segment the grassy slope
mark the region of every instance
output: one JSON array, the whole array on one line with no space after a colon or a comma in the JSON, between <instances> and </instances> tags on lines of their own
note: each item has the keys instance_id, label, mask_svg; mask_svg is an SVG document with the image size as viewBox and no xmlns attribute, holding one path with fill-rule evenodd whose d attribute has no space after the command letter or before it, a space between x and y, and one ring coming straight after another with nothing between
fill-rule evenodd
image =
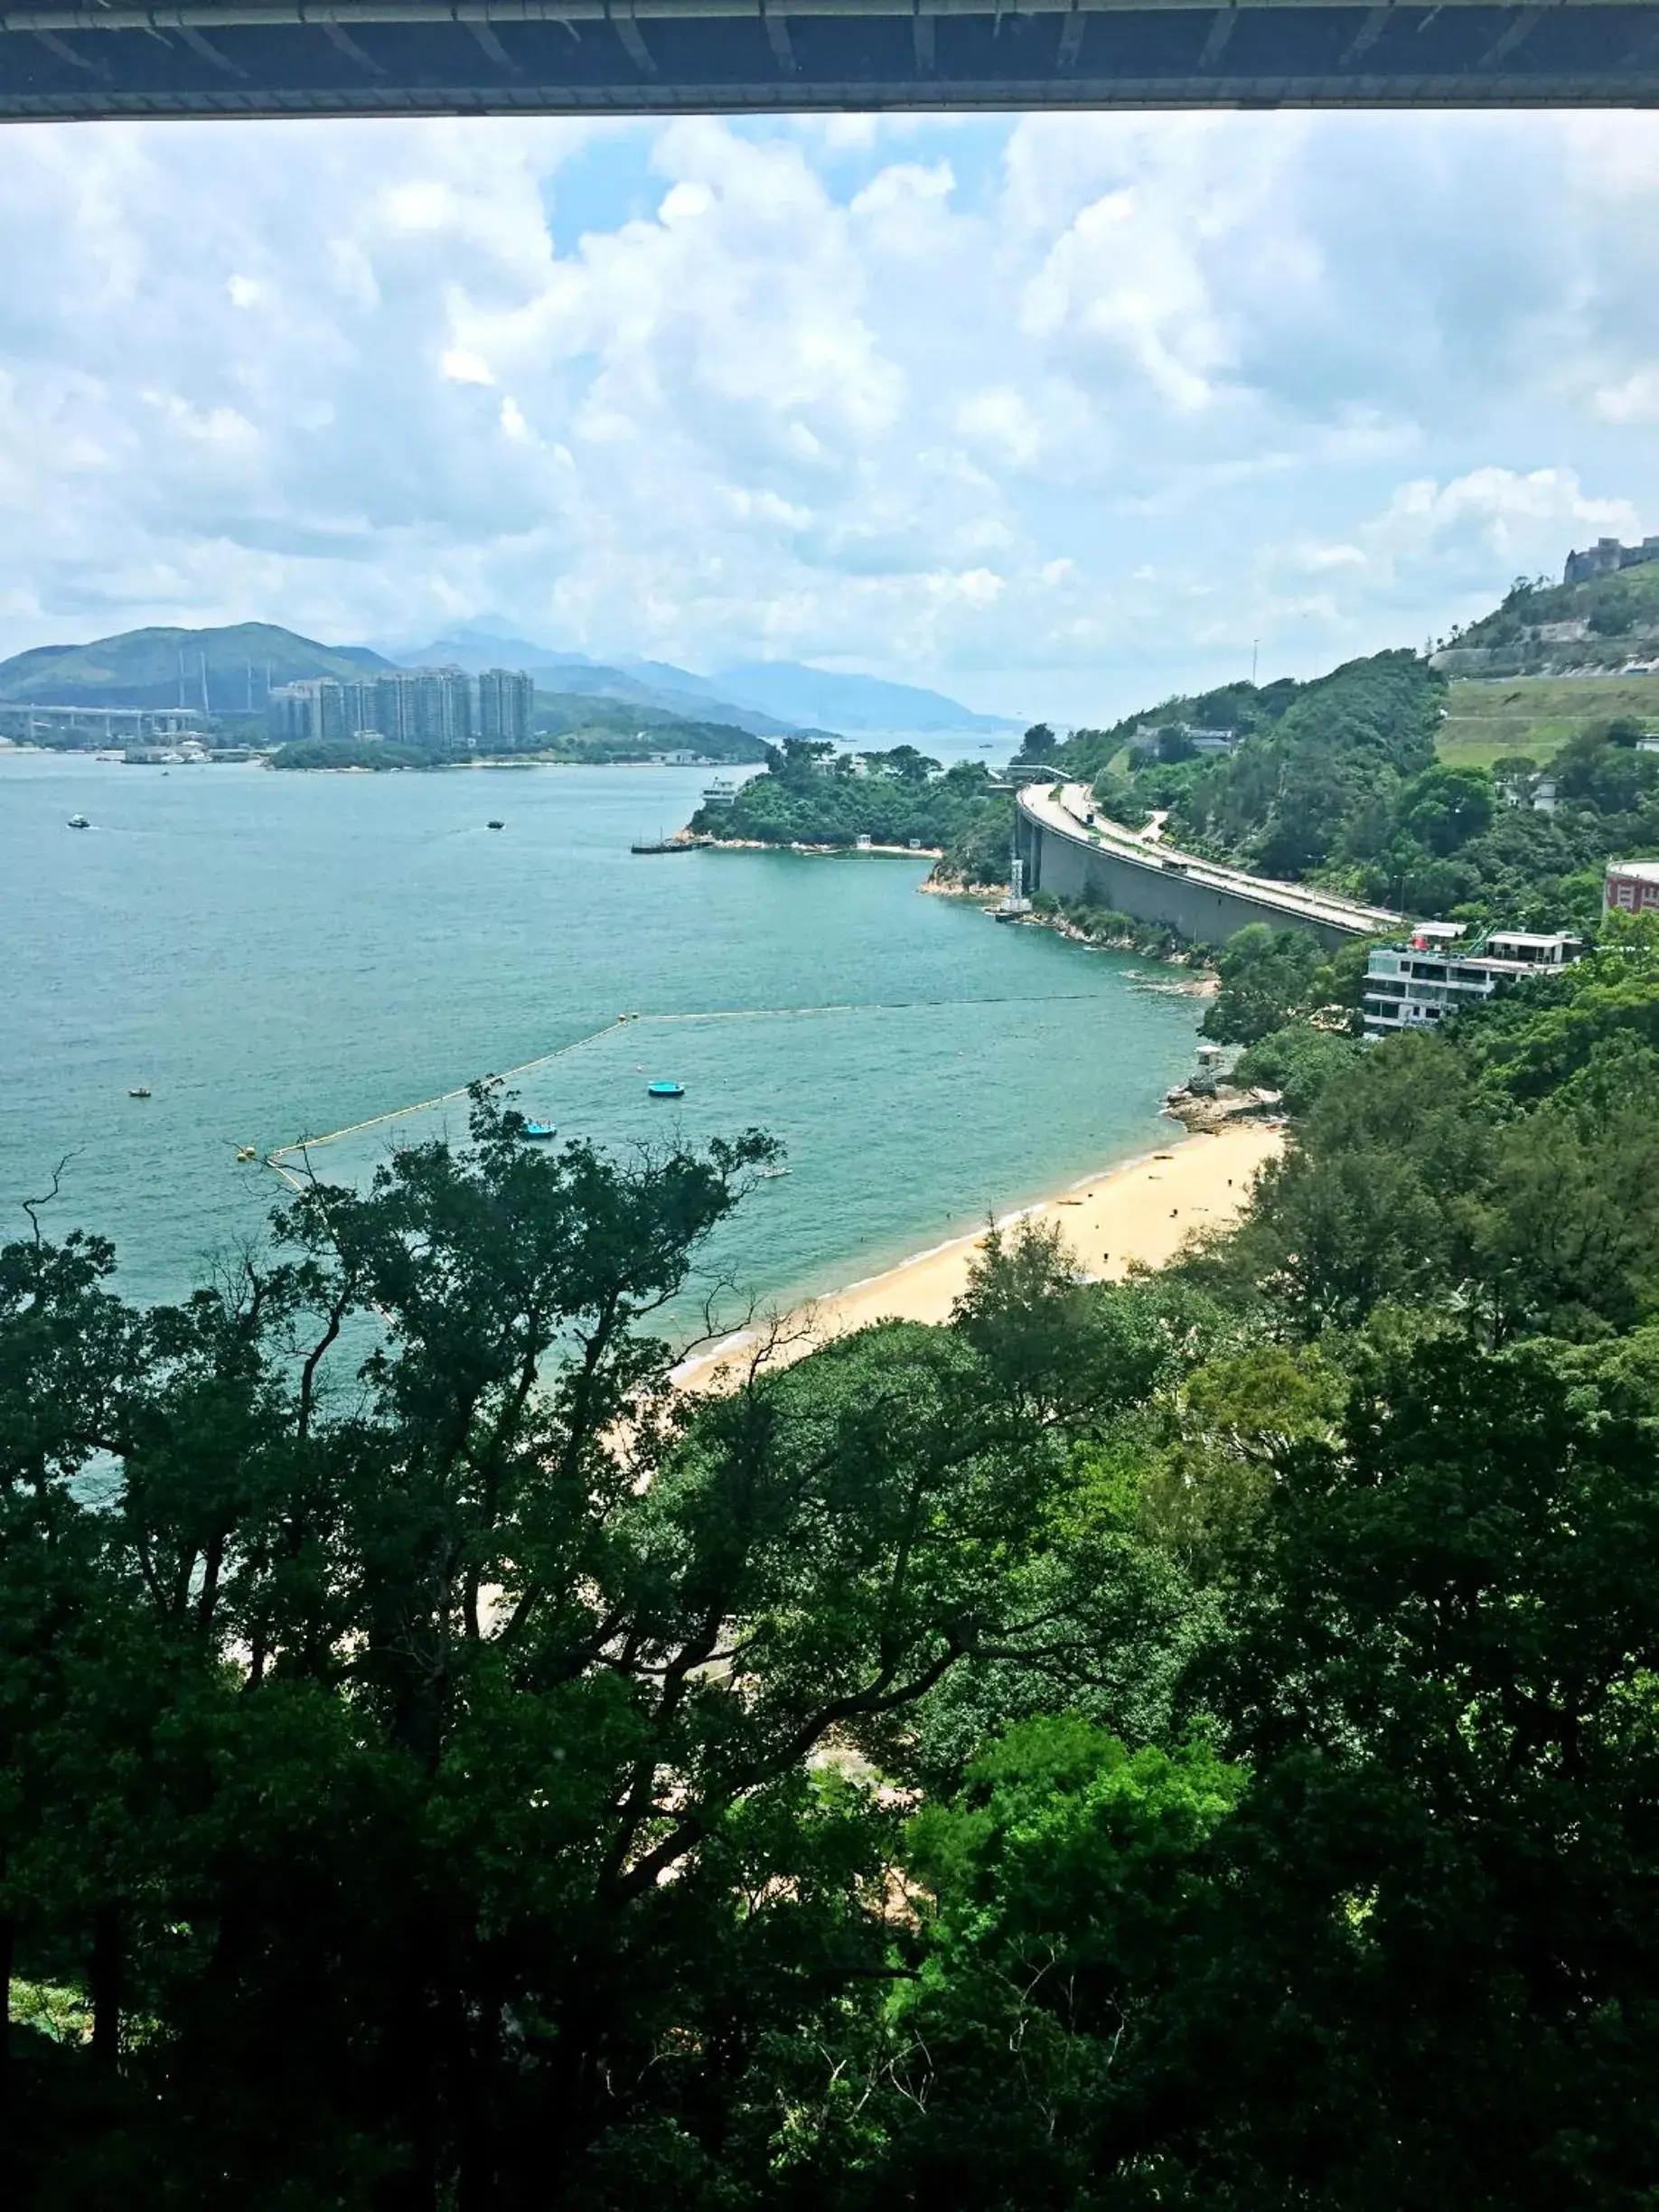
<instances>
[{"instance_id":1,"label":"grassy slope","mask_svg":"<svg viewBox=\"0 0 1659 2212\"><path fill-rule=\"evenodd\" d=\"M1659 731L1659 676L1458 680L1450 686L1447 714L1437 740L1437 755L1449 765L1485 767L1506 755L1526 755L1542 764L1582 728L1619 717L1635 716Z\"/></svg>"}]
</instances>

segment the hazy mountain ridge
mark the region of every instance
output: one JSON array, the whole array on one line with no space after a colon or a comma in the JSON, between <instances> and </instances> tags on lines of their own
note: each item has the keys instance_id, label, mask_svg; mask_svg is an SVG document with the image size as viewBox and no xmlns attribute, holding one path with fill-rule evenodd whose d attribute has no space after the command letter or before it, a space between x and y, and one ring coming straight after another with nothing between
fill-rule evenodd
<instances>
[{"instance_id":1,"label":"hazy mountain ridge","mask_svg":"<svg viewBox=\"0 0 1659 2212\"><path fill-rule=\"evenodd\" d=\"M861 674L842 674L788 661L752 661L730 665L707 677L670 663L633 656L610 662L541 646L488 623L458 623L426 645L390 649L404 664L451 661L473 672L494 664L558 671L558 689L660 706L675 714L721 720L762 736L904 730L1008 732L1020 726L1010 718L985 716L937 691Z\"/></svg>"},{"instance_id":2,"label":"hazy mountain ridge","mask_svg":"<svg viewBox=\"0 0 1659 2212\"><path fill-rule=\"evenodd\" d=\"M214 713L234 713L263 710L267 687L320 676L349 680L391 664L366 646L330 647L275 624L251 623L214 628L148 627L78 644L39 646L0 662L0 704L140 708L202 707L204 667L208 705Z\"/></svg>"},{"instance_id":3,"label":"hazy mountain ridge","mask_svg":"<svg viewBox=\"0 0 1659 2212\"><path fill-rule=\"evenodd\" d=\"M737 664L717 670L713 680L739 702L786 718L796 717L850 731L982 731L989 734L1016 730L1020 725L1008 717L982 715L934 690L859 674L841 674L794 662L779 661Z\"/></svg>"},{"instance_id":4,"label":"hazy mountain ridge","mask_svg":"<svg viewBox=\"0 0 1659 2212\"><path fill-rule=\"evenodd\" d=\"M598 661L585 654L555 651L517 637L464 624L422 645L399 649L396 657L403 666L455 664L473 674L499 665L525 670L538 680L538 691L605 698L694 721L717 721L764 739L797 734L799 725L780 719L723 695L716 685L668 664L642 662L617 665Z\"/></svg>"},{"instance_id":5,"label":"hazy mountain ridge","mask_svg":"<svg viewBox=\"0 0 1659 2212\"><path fill-rule=\"evenodd\" d=\"M40 644L0 662L0 704L128 708L203 707L218 714L261 712L268 687L326 677L352 681L369 670L454 664L474 675L495 666L527 670L541 692L609 700L678 719L726 725L763 739L893 730L1006 732L1017 725L976 712L935 691L862 675L839 674L789 661L744 663L708 678L660 661L631 660L614 664L544 646L483 623L463 623L423 644L379 651L361 644L327 644L276 624L254 622L217 627L148 626L83 642Z\"/></svg>"}]
</instances>

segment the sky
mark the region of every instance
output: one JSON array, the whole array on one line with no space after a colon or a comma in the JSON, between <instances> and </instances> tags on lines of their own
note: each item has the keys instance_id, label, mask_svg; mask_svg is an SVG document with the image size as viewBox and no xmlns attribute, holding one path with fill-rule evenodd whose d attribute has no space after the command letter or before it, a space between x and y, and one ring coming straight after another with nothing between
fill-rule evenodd
<instances>
[{"instance_id":1,"label":"sky","mask_svg":"<svg viewBox=\"0 0 1659 2212\"><path fill-rule=\"evenodd\" d=\"M1596 536L1659 530L1659 116L1220 114L1212 116L88 125L0 132L0 653L155 623L273 620L328 641L414 643L471 618L569 651L660 658L706 672L744 659L788 658L935 686L984 711L1086 724L1236 675L1311 674L1356 654L1439 635Z\"/></svg>"}]
</instances>

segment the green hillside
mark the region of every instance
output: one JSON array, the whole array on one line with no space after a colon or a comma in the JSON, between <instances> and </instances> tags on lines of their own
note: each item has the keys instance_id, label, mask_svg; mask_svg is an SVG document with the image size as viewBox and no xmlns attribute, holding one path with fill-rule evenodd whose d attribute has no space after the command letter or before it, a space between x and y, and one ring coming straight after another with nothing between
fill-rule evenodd
<instances>
[{"instance_id":1,"label":"green hillside","mask_svg":"<svg viewBox=\"0 0 1659 2212\"><path fill-rule=\"evenodd\" d=\"M267 686L329 675L347 681L391 664L364 647L330 647L274 624L250 623L217 628L149 627L77 645L40 647L0 662L0 704L151 708L203 705L203 664L210 710L220 714L263 710Z\"/></svg>"},{"instance_id":2,"label":"green hillside","mask_svg":"<svg viewBox=\"0 0 1659 2212\"><path fill-rule=\"evenodd\" d=\"M1649 561L1570 585L1553 586L1518 579L1497 609L1462 633L1457 642L1466 646L1494 646L1512 643L1540 626L1583 621L1593 637L1612 640L1647 627L1659 628L1659 562Z\"/></svg>"},{"instance_id":3,"label":"green hillside","mask_svg":"<svg viewBox=\"0 0 1659 2212\"><path fill-rule=\"evenodd\" d=\"M1178 845L1278 878L1317 881L1373 903L1482 925L1591 929L1599 912L1601 870L1608 855L1659 851L1659 755L1640 750L1644 728L1659 726L1659 678L1526 680L1453 683L1415 653L1392 651L1354 662L1308 683L1171 702L1107 731L1080 730L1062 745L1044 728L1027 734L1024 755L1089 782L1108 814L1137 825L1158 810ZM1195 756L1179 725L1223 706L1241 740L1229 755ZM1548 758L1556 789L1553 808L1534 809L1536 767ZM1129 751L1123 740L1140 723L1160 733L1153 749ZM1494 776L1494 764L1530 760Z\"/></svg>"},{"instance_id":4,"label":"green hillside","mask_svg":"<svg viewBox=\"0 0 1659 2212\"><path fill-rule=\"evenodd\" d=\"M1454 630L1443 642L1436 661L1450 676L1518 676L1604 670L1615 675L1630 661L1649 661L1659 656L1659 562L1648 561L1567 586L1519 577L1493 613L1463 630Z\"/></svg>"},{"instance_id":5,"label":"green hillside","mask_svg":"<svg viewBox=\"0 0 1659 2212\"><path fill-rule=\"evenodd\" d=\"M1504 678L1453 680L1436 742L1437 757L1448 765L1489 769L1500 758L1525 755L1541 766L1569 742L1598 726L1630 717L1659 731L1659 677L1610 675L1578 678Z\"/></svg>"},{"instance_id":6,"label":"green hillside","mask_svg":"<svg viewBox=\"0 0 1659 2212\"><path fill-rule=\"evenodd\" d=\"M537 691L535 717L539 745L570 759L597 761L635 761L670 751L690 751L706 759L734 764L757 763L768 756L765 740L728 724L689 719L656 708L580 694L549 693Z\"/></svg>"}]
</instances>

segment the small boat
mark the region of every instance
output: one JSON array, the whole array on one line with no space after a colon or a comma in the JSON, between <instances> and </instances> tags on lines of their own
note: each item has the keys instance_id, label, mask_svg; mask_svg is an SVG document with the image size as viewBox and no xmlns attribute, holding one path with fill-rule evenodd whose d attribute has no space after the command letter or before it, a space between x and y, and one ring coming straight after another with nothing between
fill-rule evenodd
<instances>
[{"instance_id":1,"label":"small boat","mask_svg":"<svg viewBox=\"0 0 1659 2212\"><path fill-rule=\"evenodd\" d=\"M68 818L67 827L76 830L85 830L90 827L89 820L82 814L77 813Z\"/></svg>"},{"instance_id":2,"label":"small boat","mask_svg":"<svg viewBox=\"0 0 1659 2212\"><path fill-rule=\"evenodd\" d=\"M497 819L490 819L487 823L487 827L492 830L500 830L504 828L503 820Z\"/></svg>"},{"instance_id":3,"label":"small boat","mask_svg":"<svg viewBox=\"0 0 1659 2212\"><path fill-rule=\"evenodd\" d=\"M676 1099L684 1096L685 1086L678 1081L651 1081L647 1086L648 1095L653 1098Z\"/></svg>"},{"instance_id":4,"label":"small boat","mask_svg":"<svg viewBox=\"0 0 1659 2212\"><path fill-rule=\"evenodd\" d=\"M129 1087L128 1094L130 1098L140 1100L147 1100L153 1095L150 1087L144 1084Z\"/></svg>"},{"instance_id":5,"label":"small boat","mask_svg":"<svg viewBox=\"0 0 1659 2212\"><path fill-rule=\"evenodd\" d=\"M239 1163L247 1163L256 1160L258 1157L257 1148L250 1145L237 1146L235 1158Z\"/></svg>"},{"instance_id":6,"label":"small boat","mask_svg":"<svg viewBox=\"0 0 1659 2212\"><path fill-rule=\"evenodd\" d=\"M773 1165L758 1168L757 1173L757 1179L776 1179L788 1176L791 1171L786 1165Z\"/></svg>"},{"instance_id":7,"label":"small boat","mask_svg":"<svg viewBox=\"0 0 1659 2212\"><path fill-rule=\"evenodd\" d=\"M527 1120L523 1125L522 1135L526 1140L536 1141L549 1140L558 1134L556 1125L534 1120Z\"/></svg>"}]
</instances>

